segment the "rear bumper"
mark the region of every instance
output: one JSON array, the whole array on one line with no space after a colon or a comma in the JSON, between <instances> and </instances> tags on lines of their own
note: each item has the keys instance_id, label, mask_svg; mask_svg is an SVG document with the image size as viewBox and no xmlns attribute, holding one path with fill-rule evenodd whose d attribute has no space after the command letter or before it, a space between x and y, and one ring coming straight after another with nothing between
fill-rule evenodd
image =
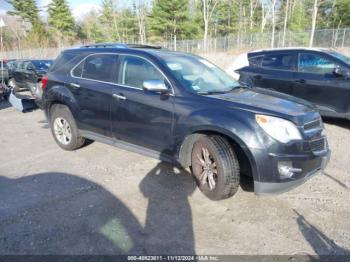
<instances>
[{"instance_id":1,"label":"rear bumper","mask_svg":"<svg viewBox=\"0 0 350 262\"><path fill-rule=\"evenodd\" d=\"M267 195L278 194L286 192L304 183L311 178L316 175L321 174L326 167L329 161L331 152L328 149L325 154L312 158L306 157L304 158L300 157L294 158L296 157L285 158L284 156L283 161L288 160L298 165L298 162L302 164L303 167L308 167L306 171L300 174L293 178L286 180L281 180L277 181L275 180L270 182L268 181L254 181L254 188L255 194L260 195ZM279 158L277 157L273 161L278 163Z\"/></svg>"}]
</instances>

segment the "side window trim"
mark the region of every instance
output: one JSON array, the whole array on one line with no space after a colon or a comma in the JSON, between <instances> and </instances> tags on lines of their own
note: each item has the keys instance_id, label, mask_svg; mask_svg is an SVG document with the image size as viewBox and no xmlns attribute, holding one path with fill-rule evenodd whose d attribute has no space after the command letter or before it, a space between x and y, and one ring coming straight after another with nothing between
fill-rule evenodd
<instances>
[{"instance_id":1,"label":"side window trim","mask_svg":"<svg viewBox=\"0 0 350 262\"><path fill-rule=\"evenodd\" d=\"M70 76L73 78L81 79L86 80L98 82L111 84L116 85L116 83L107 81L104 81L82 77L83 73L83 71L82 69L81 76L75 76L73 73L73 72L81 63L85 63L86 59L92 56L99 55L113 55L117 56L120 54L114 53L92 53L94 54L90 54L81 59L70 71ZM119 59L119 57L117 60L117 64Z\"/></svg>"},{"instance_id":2,"label":"side window trim","mask_svg":"<svg viewBox=\"0 0 350 262\"><path fill-rule=\"evenodd\" d=\"M74 76L73 73L74 69L87 59L89 57L95 55L108 55L127 56L125 55L131 56L138 57L145 60L146 61L153 65L163 76L166 80L170 87L171 91L171 95L175 95L174 89L171 83L168 78L158 66L148 59L138 55L131 54L119 53L114 52L112 53L102 52L100 53L93 53L86 56L79 61L70 71L70 76L73 78L86 80L110 84L118 86L121 86L133 89L142 90L144 89L140 88L124 85L118 83L108 82L92 79ZM120 63L120 59L119 57L117 63Z\"/></svg>"}]
</instances>

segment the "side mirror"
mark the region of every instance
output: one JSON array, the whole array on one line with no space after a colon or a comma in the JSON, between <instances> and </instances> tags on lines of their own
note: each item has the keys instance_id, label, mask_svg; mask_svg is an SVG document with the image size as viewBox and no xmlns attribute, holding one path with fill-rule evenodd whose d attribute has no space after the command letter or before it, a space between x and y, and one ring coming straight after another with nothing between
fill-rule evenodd
<instances>
[{"instance_id":1,"label":"side mirror","mask_svg":"<svg viewBox=\"0 0 350 262\"><path fill-rule=\"evenodd\" d=\"M143 89L149 91L155 92L166 93L169 91L168 87L166 86L163 80L153 79L155 80L145 80L143 83Z\"/></svg>"},{"instance_id":2,"label":"side mirror","mask_svg":"<svg viewBox=\"0 0 350 262\"><path fill-rule=\"evenodd\" d=\"M35 68L31 65L28 65L27 68L28 71L33 71L34 69Z\"/></svg>"},{"instance_id":3,"label":"side mirror","mask_svg":"<svg viewBox=\"0 0 350 262\"><path fill-rule=\"evenodd\" d=\"M333 73L335 76L340 77L348 77L350 75L349 70L339 66L338 66L334 68Z\"/></svg>"}]
</instances>

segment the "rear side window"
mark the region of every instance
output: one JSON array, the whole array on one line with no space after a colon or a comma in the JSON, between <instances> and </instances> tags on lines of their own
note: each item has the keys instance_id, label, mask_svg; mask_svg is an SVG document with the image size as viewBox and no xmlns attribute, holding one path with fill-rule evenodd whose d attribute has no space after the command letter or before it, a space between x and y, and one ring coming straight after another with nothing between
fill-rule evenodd
<instances>
[{"instance_id":1,"label":"rear side window","mask_svg":"<svg viewBox=\"0 0 350 262\"><path fill-rule=\"evenodd\" d=\"M94 54L96 55L91 55L87 57L81 62L73 69L72 74L75 77L79 77L87 79L108 82L116 83L118 69L117 66L117 62L118 56L109 54Z\"/></svg>"},{"instance_id":2,"label":"rear side window","mask_svg":"<svg viewBox=\"0 0 350 262\"><path fill-rule=\"evenodd\" d=\"M271 69L282 70L293 70L294 67L293 62L293 54L284 54L278 53L280 54L266 54L263 59L262 63L262 67Z\"/></svg>"},{"instance_id":3,"label":"rear side window","mask_svg":"<svg viewBox=\"0 0 350 262\"><path fill-rule=\"evenodd\" d=\"M159 70L153 65L149 62L141 58L132 56L125 56L125 57L122 63L123 66L121 75L120 84L132 87L141 88L143 87L143 82L147 80L160 80L164 81L165 79Z\"/></svg>"},{"instance_id":4,"label":"rear side window","mask_svg":"<svg viewBox=\"0 0 350 262\"><path fill-rule=\"evenodd\" d=\"M311 53L300 53L299 55L298 64L298 68L300 72L312 73L323 74L332 74L334 70L334 69L337 65L335 62L325 56Z\"/></svg>"}]
</instances>

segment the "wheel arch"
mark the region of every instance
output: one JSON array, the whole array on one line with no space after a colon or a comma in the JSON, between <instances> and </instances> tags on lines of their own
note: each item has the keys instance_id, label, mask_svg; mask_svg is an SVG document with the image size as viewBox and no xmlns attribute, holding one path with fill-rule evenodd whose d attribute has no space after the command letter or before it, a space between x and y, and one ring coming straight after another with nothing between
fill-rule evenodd
<instances>
[{"instance_id":1,"label":"wheel arch","mask_svg":"<svg viewBox=\"0 0 350 262\"><path fill-rule=\"evenodd\" d=\"M194 143L202 136L210 136L217 135L226 138L229 142L237 156L239 162L241 167L241 173L250 176L257 177L257 172L256 163L252 154L247 146L239 137L232 133L225 130L207 129L200 129L202 130L197 130L190 134L186 136L182 143L178 153L178 158L180 165L186 168L191 165L191 155Z\"/></svg>"},{"instance_id":2,"label":"wheel arch","mask_svg":"<svg viewBox=\"0 0 350 262\"><path fill-rule=\"evenodd\" d=\"M64 105L68 107L72 114L75 119L77 119L78 110L78 106L74 97L72 93L66 87L62 86L54 86L45 92L45 113L49 121L51 116L51 112L53 105L58 104Z\"/></svg>"}]
</instances>

